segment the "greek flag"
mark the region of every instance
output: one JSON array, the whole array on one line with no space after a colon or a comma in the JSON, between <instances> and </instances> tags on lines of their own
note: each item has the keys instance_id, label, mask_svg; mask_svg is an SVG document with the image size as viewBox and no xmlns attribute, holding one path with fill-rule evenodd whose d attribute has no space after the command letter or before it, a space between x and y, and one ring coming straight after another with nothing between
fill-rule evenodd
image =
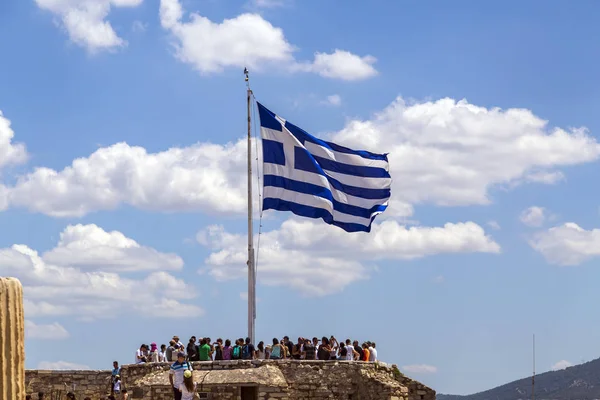
<instances>
[{"instance_id":1,"label":"greek flag","mask_svg":"<svg viewBox=\"0 0 600 400\"><path fill-rule=\"evenodd\" d=\"M391 180L387 155L354 150L316 138L270 111L258 102L263 153L263 210L271 209L290 212L303 217L320 218L327 223L337 226L348 232L370 232L372 220L386 209L391 193Z\"/></svg>"}]
</instances>

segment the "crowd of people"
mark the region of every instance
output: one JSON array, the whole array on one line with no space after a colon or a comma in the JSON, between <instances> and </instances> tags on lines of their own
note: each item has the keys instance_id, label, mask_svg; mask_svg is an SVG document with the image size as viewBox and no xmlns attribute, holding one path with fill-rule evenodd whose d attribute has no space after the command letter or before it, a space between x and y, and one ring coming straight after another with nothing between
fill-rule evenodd
<instances>
[{"instance_id":1,"label":"crowd of people","mask_svg":"<svg viewBox=\"0 0 600 400\"><path fill-rule=\"evenodd\" d=\"M169 370L169 380L172 387L175 400L192 400L198 384L193 381L191 361L260 360L264 359L277 360L287 359L298 360L328 360L378 362L376 343L369 341L359 344L359 341L347 339L341 342L337 340L334 336L310 339L299 337L295 343L286 336L282 339L273 338L271 343L267 344L261 341L255 346L248 337L236 339L234 343L229 339L224 340L220 338L213 342L209 337L198 338L193 335L185 346L178 337L174 335L168 346L162 343L160 350L155 342L150 345L142 344L135 354L135 364L166 362L172 363ZM120 385L118 365L115 361L113 372L114 393L119 393Z\"/></svg>"},{"instance_id":2,"label":"crowd of people","mask_svg":"<svg viewBox=\"0 0 600 400\"><path fill-rule=\"evenodd\" d=\"M234 343L229 339L224 340L220 338L213 342L210 338L197 338L193 335L185 346L181 341L178 336L174 336L168 345L162 344L159 349L156 343L142 344L136 352L134 363L165 362L175 362L182 352L186 361L206 361L268 359L325 360L339 360L373 362L378 361L376 343L367 340L361 344L356 340L352 341L348 339L340 343L334 336L308 339L300 337L295 343L286 336L282 339L273 338L272 343L266 344L261 340L256 346L248 339L238 338Z\"/></svg>"}]
</instances>

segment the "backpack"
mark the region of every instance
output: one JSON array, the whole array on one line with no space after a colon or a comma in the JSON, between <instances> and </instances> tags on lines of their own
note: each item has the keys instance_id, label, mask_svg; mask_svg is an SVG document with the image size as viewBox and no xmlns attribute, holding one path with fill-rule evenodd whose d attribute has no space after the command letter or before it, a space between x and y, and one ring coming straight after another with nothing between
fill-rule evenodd
<instances>
[{"instance_id":1,"label":"backpack","mask_svg":"<svg viewBox=\"0 0 600 400\"><path fill-rule=\"evenodd\" d=\"M247 344L243 346L242 351L242 359L244 359L246 360L251 358L249 352L249 345Z\"/></svg>"},{"instance_id":2,"label":"backpack","mask_svg":"<svg viewBox=\"0 0 600 400\"><path fill-rule=\"evenodd\" d=\"M234 346L232 353L232 359L240 359L241 357L241 355L240 346L236 345L237 346Z\"/></svg>"}]
</instances>

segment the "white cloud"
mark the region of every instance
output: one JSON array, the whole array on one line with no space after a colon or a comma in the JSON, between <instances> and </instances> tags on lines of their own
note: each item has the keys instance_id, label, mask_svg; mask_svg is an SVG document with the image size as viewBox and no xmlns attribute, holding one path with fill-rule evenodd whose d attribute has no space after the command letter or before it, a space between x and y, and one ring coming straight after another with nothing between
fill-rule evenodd
<instances>
[{"instance_id":1,"label":"white cloud","mask_svg":"<svg viewBox=\"0 0 600 400\"><path fill-rule=\"evenodd\" d=\"M335 50L332 54L316 53L314 62L298 62L293 55L296 47L287 41L282 29L274 26L259 14L247 13L216 23L197 13L191 13L188 21L183 21L184 11L179 0L160 0L160 24L172 34L176 57L181 61L190 65L202 74L211 74L221 72L226 68L242 68L247 67L252 71L260 71L270 67L290 72L313 72L325 77L346 80L366 79L376 74L373 64L377 61L373 56L360 57L344 50Z\"/></svg>"},{"instance_id":2,"label":"white cloud","mask_svg":"<svg viewBox=\"0 0 600 400\"><path fill-rule=\"evenodd\" d=\"M71 166L58 171L47 168L38 168L33 172L18 179L15 187L10 189L8 195L11 204L56 217L82 216L96 210L113 210L123 203L147 210L173 212L204 210L216 212L242 212L246 206L245 193L246 189L245 164L246 140L240 140L236 144L216 145L206 143L183 148L173 148L157 153L148 153L143 147L134 147L121 143L99 149L88 157L74 160Z\"/></svg>"},{"instance_id":3,"label":"white cloud","mask_svg":"<svg viewBox=\"0 0 600 400\"><path fill-rule=\"evenodd\" d=\"M532 206L523 211L520 215L520 221L524 224L531 227L540 227L544 223L546 219L546 215L545 210L543 207Z\"/></svg>"},{"instance_id":4,"label":"white cloud","mask_svg":"<svg viewBox=\"0 0 600 400\"><path fill-rule=\"evenodd\" d=\"M490 237L486 236L482 228L471 222L446 225L438 228L418 227L407 228L394 221L386 221L373 225L371 234L349 234L336 227L313 221L293 218L284 222L278 230L263 233L261 237L260 258L258 265L258 279L263 285L286 286L312 296L321 296L341 291L348 285L359 280L368 279L375 266L370 263L383 259L404 260L442 253L483 252L498 253L500 248ZM244 244L246 239L244 235L228 233L221 226L212 226L198 233L198 241L207 246L213 251L205 261L211 275L219 281L246 277L245 261L247 257Z\"/></svg>"},{"instance_id":5,"label":"white cloud","mask_svg":"<svg viewBox=\"0 0 600 400\"><path fill-rule=\"evenodd\" d=\"M321 102L321 104L329 105L332 106L336 107L341 105L342 101L341 96L335 94L333 95L327 96L326 99Z\"/></svg>"},{"instance_id":6,"label":"white cloud","mask_svg":"<svg viewBox=\"0 0 600 400\"><path fill-rule=\"evenodd\" d=\"M60 19L60 26L64 28L68 34L71 41L80 46L84 47L91 52L96 52L102 50L110 50L124 46L128 43L118 35L113 28L110 22L106 19L112 8L127 7L138 7L144 0L36 0L37 5L41 8L51 12Z\"/></svg>"},{"instance_id":7,"label":"white cloud","mask_svg":"<svg viewBox=\"0 0 600 400\"><path fill-rule=\"evenodd\" d=\"M390 206L380 219L412 216L415 205L426 203L444 206L484 205L491 202L490 191L498 187L526 184L529 173L545 171L556 172L558 167L596 161L600 154L600 145L582 128L568 132L558 128L548 129L545 122L527 110L515 109L502 110L477 107L466 102L449 99L408 105L400 98L369 120L352 120L341 130L323 137L345 146L380 152L389 152L390 170L393 180ZM149 154L144 148L121 143L99 149L88 157L79 158L62 170L39 168L18 179L14 187L0 187L0 205L19 207L57 217L76 217L100 210L110 210L126 205L152 211L170 212L201 211L209 213L244 213L246 205L246 140L221 145L204 143ZM303 121L292 121L301 126Z\"/></svg>"},{"instance_id":8,"label":"white cloud","mask_svg":"<svg viewBox=\"0 0 600 400\"><path fill-rule=\"evenodd\" d=\"M549 263L564 266L575 266L595 257L600 256L600 229L585 230L575 223L570 222L535 234L533 238L529 242L532 248L542 254Z\"/></svg>"},{"instance_id":9,"label":"white cloud","mask_svg":"<svg viewBox=\"0 0 600 400\"><path fill-rule=\"evenodd\" d=\"M89 320L115 317L124 313L140 313L145 316L147 309L160 310L162 318L179 318L185 316L199 316L204 313L200 307L182 302L197 297L195 289L182 280L175 277L164 271L154 272L142 279L123 278L118 273L105 271L101 264L103 255L97 252L95 261L92 256L83 259L86 269L93 265L92 272L85 272L81 269L70 265L69 260L58 257L54 258L62 264L49 263L34 250L24 245L14 245L10 248L0 249L0 275L10 275L19 278L24 286L24 300L25 312L28 318L39 316L73 315L81 319ZM106 254L107 270L115 269L115 252L106 244ZM113 231L112 238L120 238L112 245L122 246L121 238ZM120 262L127 268L133 264L121 258ZM78 259L77 253L73 253L76 263L82 263L82 259ZM148 248L149 254L156 251Z\"/></svg>"},{"instance_id":10,"label":"white cloud","mask_svg":"<svg viewBox=\"0 0 600 400\"><path fill-rule=\"evenodd\" d=\"M38 325L33 322L29 320L25 320L25 334L27 338L35 339L58 340L65 339L69 337L70 335L66 329L63 326L56 322L51 324L43 325Z\"/></svg>"},{"instance_id":11,"label":"white cloud","mask_svg":"<svg viewBox=\"0 0 600 400\"><path fill-rule=\"evenodd\" d=\"M409 373L418 374L432 374L437 372L437 367L429 365L424 364L421 364L417 365L411 365L403 366L402 369L403 370Z\"/></svg>"},{"instance_id":12,"label":"white cloud","mask_svg":"<svg viewBox=\"0 0 600 400\"><path fill-rule=\"evenodd\" d=\"M162 253L150 247L142 246L132 239L128 238L120 232L116 231L106 232L95 224L83 225L68 226L60 235L60 240L57 246L41 256L45 262L58 265L67 265L84 269L92 269L113 270L119 272L149 270L180 270L183 266L183 261L177 254Z\"/></svg>"},{"instance_id":13,"label":"white cloud","mask_svg":"<svg viewBox=\"0 0 600 400\"><path fill-rule=\"evenodd\" d=\"M525 178L528 182L533 182L547 184L555 184L566 179L563 173L559 171L542 171L540 172L533 172L527 175Z\"/></svg>"},{"instance_id":14,"label":"white cloud","mask_svg":"<svg viewBox=\"0 0 600 400\"><path fill-rule=\"evenodd\" d=\"M53 362L43 361L38 364L37 369L40 370L89 370L90 368L89 366L85 365L61 361Z\"/></svg>"},{"instance_id":15,"label":"white cloud","mask_svg":"<svg viewBox=\"0 0 600 400\"><path fill-rule=\"evenodd\" d=\"M491 220L487 222L487 225L491 228L495 230L500 230L501 228L498 222L493 220Z\"/></svg>"},{"instance_id":16,"label":"white cloud","mask_svg":"<svg viewBox=\"0 0 600 400\"><path fill-rule=\"evenodd\" d=\"M377 75L377 70L372 66L377 62L376 58L370 55L361 57L344 50L337 49L331 54L317 52L313 62L309 64L302 64L297 68L309 72L313 72L327 78L333 78L350 81L367 79Z\"/></svg>"},{"instance_id":17,"label":"white cloud","mask_svg":"<svg viewBox=\"0 0 600 400\"><path fill-rule=\"evenodd\" d=\"M573 129L568 131L558 128L549 129L546 122L525 109L488 109L470 104L465 100L457 101L447 98L436 101L408 104L399 97L395 102L369 120L364 121L356 120L350 121L343 130L328 136L331 140L349 147L389 153L390 173L394 180L392 188L393 198L406 204L431 203L438 205L460 206L490 203L489 192L491 188L520 182L533 171L540 172L554 170L561 166L574 165L597 160L600 155L600 144L584 129Z\"/></svg>"},{"instance_id":18,"label":"white cloud","mask_svg":"<svg viewBox=\"0 0 600 400\"><path fill-rule=\"evenodd\" d=\"M552 365L551 370L553 370L553 371L565 369L574 365L570 362L566 360L561 360Z\"/></svg>"},{"instance_id":19,"label":"white cloud","mask_svg":"<svg viewBox=\"0 0 600 400\"><path fill-rule=\"evenodd\" d=\"M24 144L13 142L14 136L14 132L11 128L11 121L6 118L0 109L0 168L13 164L21 164L28 160L28 155Z\"/></svg>"}]
</instances>

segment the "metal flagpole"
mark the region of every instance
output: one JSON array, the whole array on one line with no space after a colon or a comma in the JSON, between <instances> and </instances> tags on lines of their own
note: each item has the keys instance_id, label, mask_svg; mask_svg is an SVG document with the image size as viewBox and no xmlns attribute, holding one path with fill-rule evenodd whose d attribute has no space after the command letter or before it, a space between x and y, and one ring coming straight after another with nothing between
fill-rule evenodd
<instances>
[{"instance_id":1,"label":"metal flagpole","mask_svg":"<svg viewBox=\"0 0 600 400\"><path fill-rule=\"evenodd\" d=\"M248 259L247 263L248 269L248 336L253 344L255 341L255 319L256 315L255 304L255 278L254 257L253 238L252 191L252 168L251 163L252 159L251 148L251 102L252 92L249 85L249 73L246 67L244 71L247 88L247 143L248 185Z\"/></svg>"}]
</instances>

